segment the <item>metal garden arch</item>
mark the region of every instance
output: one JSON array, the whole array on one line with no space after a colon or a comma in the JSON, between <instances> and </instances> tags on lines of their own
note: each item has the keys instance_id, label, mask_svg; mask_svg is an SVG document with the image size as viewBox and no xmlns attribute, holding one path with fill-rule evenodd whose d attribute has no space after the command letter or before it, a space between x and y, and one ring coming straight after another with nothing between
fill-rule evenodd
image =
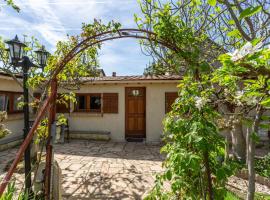
<instances>
[{"instance_id":1,"label":"metal garden arch","mask_svg":"<svg viewBox=\"0 0 270 200\"><path fill-rule=\"evenodd\" d=\"M152 32L147 30L135 29L119 29L116 31L108 31L97 34L86 38L76 45L58 64L49 81L50 86L52 91L43 104L38 113L34 123L26 138L23 142L19 149L15 158L11 166L3 180L0 186L0 196L2 195L14 172L18 164L22 157L25 150L30 143L39 124L41 120L45 115L47 110L49 109L48 115L49 121L48 125L49 133L46 148L46 158L45 181L45 198L48 199L50 198L51 173L52 155L52 143L51 136L52 128L55 122L55 115L56 113L55 106L57 91L57 76L63 69L67 63L71 60L77 55L85 50L91 46L107 41L112 40L123 38L133 38L146 40L155 42L173 51L178 52L184 52L173 44L166 40L158 38L156 34Z\"/></svg>"}]
</instances>

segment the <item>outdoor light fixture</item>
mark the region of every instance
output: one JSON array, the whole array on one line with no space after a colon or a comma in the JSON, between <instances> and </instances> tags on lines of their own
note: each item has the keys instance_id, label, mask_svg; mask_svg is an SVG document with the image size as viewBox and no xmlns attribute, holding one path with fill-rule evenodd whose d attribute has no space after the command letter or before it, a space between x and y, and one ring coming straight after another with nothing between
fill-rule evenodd
<instances>
[{"instance_id":1,"label":"outdoor light fixture","mask_svg":"<svg viewBox=\"0 0 270 200\"><path fill-rule=\"evenodd\" d=\"M8 44L9 57L10 61L14 68L21 67L22 67L23 73L23 84L24 100L24 104L23 108L24 112L24 139L26 138L28 134L30 129L29 120L29 94L27 84L28 76L28 72L31 67L36 67L41 68L43 69L46 65L49 54L42 45L41 49L35 51L35 52L37 56L38 65L37 65L30 61L29 57L25 55L24 49L27 45L20 41L19 40L17 34L14 39L5 42ZM24 153L25 167L25 188L26 192L31 193L31 158L31 146L29 145L26 149Z\"/></svg>"},{"instance_id":2,"label":"outdoor light fixture","mask_svg":"<svg viewBox=\"0 0 270 200\"><path fill-rule=\"evenodd\" d=\"M11 59L10 61L13 65L17 65L17 64L22 58L24 54L24 49L26 46L24 43L20 42L17 35L16 34L15 38L6 42L7 43L9 47L8 52L9 50L9 58Z\"/></svg>"},{"instance_id":3,"label":"outdoor light fixture","mask_svg":"<svg viewBox=\"0 0 270 200\"><path fill-rule=\"evenodd\" d=\"M49 52L45 50L45 46L43 44L42 47L39 49L35 51L36 55L37 55L37 59L39 66L41 66L43 68L46 66L47 62L47 60L50 54Z\"/></svg>"}]
</instances>

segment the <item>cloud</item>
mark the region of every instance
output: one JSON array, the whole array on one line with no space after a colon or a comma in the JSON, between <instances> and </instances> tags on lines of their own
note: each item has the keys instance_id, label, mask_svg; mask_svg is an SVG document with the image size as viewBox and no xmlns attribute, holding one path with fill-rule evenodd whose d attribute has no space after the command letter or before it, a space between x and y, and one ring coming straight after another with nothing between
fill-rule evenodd
<instances>
[{"instance_id":1,"label":"cloud","mask_svg":"<svg viewBox=\"0 0 270 200\"><path fill-rule=\"evenodd\" d=\"M103 43L100 53L99 59L101 67L103 68L105 72L109 75L113 72L117 72L118 75L137 75L142 74L146 65L147 64L148 64L151 59L150 57L146 56L141 52L138 40L134 39L120 39L118 40L111 41Z\"/></svg>"},{"instance_id":2,"label":"cloud","mask_svg":"<svg viewBox=\"0 0 270 200\"><path fill-rule=\"evenodd\" d=\"M133 20L133 14L138 13L140 9L136 0L52 0L17 0L16 2L21 8L21 12L17 13L10 8L6 7L0 11L0 27L1 35L7 38L13 38L16 33L20 36L25 35L34 36L52 52L55 48L56 42L65 39L67 34L72 35L80 33L82 21L88 23L93 21L93 18L102 19L105 23L112 20L122 23L122 27L132 28L136 26ZM143 69L148 62L150 58L146 57L140 52L140 48L136 40L135 40L108 42L103 45L100 57L102 66L108 74L115 70L121 74L138 74L142 73Z\"/></svg>"}]
</instances>

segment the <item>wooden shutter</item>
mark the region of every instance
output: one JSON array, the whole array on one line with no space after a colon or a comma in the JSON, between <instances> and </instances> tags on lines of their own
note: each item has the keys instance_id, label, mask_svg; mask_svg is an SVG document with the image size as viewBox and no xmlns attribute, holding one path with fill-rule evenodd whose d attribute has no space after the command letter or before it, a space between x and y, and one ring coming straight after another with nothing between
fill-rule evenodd
<instances>
[{"instance_id":1,"label":"wooden shutter","mask_svg":"<svg viewBox=\"0 0 270 200\"><path fill-rule=\"evenodd\" d=\"M118 93L104 93L103 96L103 112L106 113L118 113Z\"/></svg>"},{"instance_id":2,"label":"wooden shutter","mask_svg":"<svg viewBox=\"0 0 270 200\"><path fill-rule=\"evenodd\" d=\"M40 100L41 96L41 93L35 93L33 94L34 98L35 98L39 100Z\"/></svg>"},{"instance_id":3,"label":"wooden shutter","mask_svg":"<svg viewBox=\"0 0 270 200\"><path fill-rule=\"evenodd\" d=\"M66 103L62 102L56 101L56 112L59 113L69 113L70 111L70 101L69 99ZM57 94L57 99L61 99L61 94Z\"/></svg>"},{"instance_id":4,"label":"wooden shutter","mask_svg":"<svg viewBox=\"0 0 270 200\"><path fill-rule=\"evenodd\" d=\"M178 99L178 93L176 92L166 92L165 95L165 113L167 113L171 111L172 109L172 105L175 101L177 97Z\"/></svg>"}]
</instances>

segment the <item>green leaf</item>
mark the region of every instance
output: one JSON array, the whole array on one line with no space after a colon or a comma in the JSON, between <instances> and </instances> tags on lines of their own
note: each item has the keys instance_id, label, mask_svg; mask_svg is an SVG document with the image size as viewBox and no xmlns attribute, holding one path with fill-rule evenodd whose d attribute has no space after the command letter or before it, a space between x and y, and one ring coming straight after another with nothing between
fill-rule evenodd
<instances>
[{"instance_id":1,"label":"green leaf","mask_svg":"<svg viewBox=\"0 0 270 200\"><path fill-rule=\"evenodd\" d=\"M233 20L229 20L228 23L230 25L234 25L235 23L235 21Z\"/></svg>"},{"instance_id":2,"label":"green leaf","mask_svg":"<svg viewBox=\"0 0 270 200\"><path fill-rule=\"evenodd\" d=\"M215 6L216 4L216 0L208 0L208 4L211 6Z\"/></svg>"},{"instance_id":3,"label":"green leaf","mask_svg":"<svg viewBox=\"0 0 270 200\"><path fill-rule=\"evenodd\" d=\"M268 98L264 100L261 102L261 105L265 106L269 106L270 104L270 98Z\"/></svg>"},{"instance_id":4,"label":"green leaf","mask_svg":"<svg viewBox=\"0 0 270 200\"><path fill-rule=\"evenodd\" d=\"M169 180L173 179L172 178L172 174L171 170L168 170L166 173L166 178Z\"/></svg>"},{"instance_id":5,"label":"green leaf","mask_svg":"<svg viewBox=\"0 0 270 200\"><path fill-rule=\"evenodd\" d=\"M270 127L270 124L260 124L259 127L263 129L267 129L267 131Z\"/></svg>"},{"instance_id":6,"label":"green leaf","mask_svg":"<svg viewBox=\"0 0 270 200\"><path fill-rule=\"evenodd\" d=\"M261 6L257 6L255 7L251 7L247 8L241 12L240 16L239 17L240 20L244 18L249 17L261 11L262 7Z\"/></svg>"},{"instance_id":7,"label":"green leaf","mask_svg":"<svg viewBox=\"0 0 270 200\"><path fill-rule=\"evenodd\" d=\"M234 37L239 38L241 35L238 29L234 29L234 30L229 32L227 35L230 37Z\"/></svg>"},{"instance_id":8,"label":"green leaf","mask_svg":"<svg viewBox=\"0 0 270 200\"><path fill-rule=\"evenodd\" d=\"M258 143L260 140L260 138L256 132L254 132L252 133L250 138L256 143Z\"/></svg>"}]
</instances>

